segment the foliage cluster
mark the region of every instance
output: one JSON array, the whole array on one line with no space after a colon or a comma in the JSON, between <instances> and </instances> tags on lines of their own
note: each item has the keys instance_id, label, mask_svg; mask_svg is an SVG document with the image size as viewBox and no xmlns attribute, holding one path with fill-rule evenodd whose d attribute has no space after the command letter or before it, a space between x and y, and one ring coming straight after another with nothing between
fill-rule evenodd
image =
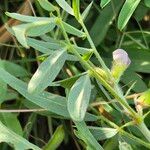
<instances>
[{"instance_id":1,"label":"foliage cluster","mask_svg":"<svg viewBox=\"0 0 150 150\"><path fill-rule=\"evenodd\" d=\"M7 150L13 148L17 150L24 150L29 149L38 150L42 149L47 150L60 149L115 150L150 149L150 117L149 113L150 99L150 47L149 15L150 0L103 0L99 1L73 0L56 0L52 1L44 0L27 0L23 5L19 0L13 3L22 4L22 8L16 13L11 6L12 2L6 1L1 4L0 8L7 12L1 16L1 24L5 23L6 33L3 27L0 28L0 34L3 39L0 38L1 46L0 75L0 145L0 150ZM13 37L13 41L8 37L8 31L10 37ZM25 4L28 3L28 8Z\"/></svg>"}]
</instances>

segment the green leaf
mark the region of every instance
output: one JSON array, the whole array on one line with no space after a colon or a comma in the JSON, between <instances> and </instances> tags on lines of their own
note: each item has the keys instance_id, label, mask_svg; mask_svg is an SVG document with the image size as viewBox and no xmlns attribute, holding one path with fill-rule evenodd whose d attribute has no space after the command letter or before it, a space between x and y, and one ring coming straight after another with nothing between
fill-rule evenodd
<instances>
[{"instance_id":1,"label":"green leaf","mask_svg":"<svg viewBox=\"0 0 150 150\"><path fill-rule=\"evenodd\" d=\"M42 8L48 11L55 11L55 7L47 0L38 0L38 1Z\"/></svg>"},{"instance_id":2,"label":"green leaf","mask_svg":"<svg viewBox=\"0 0 150 150\"><path fill-rule=\"evenodd\" d=\"M1 80L0 81L0 106L3 101L4 101L7 94L7 84Z\"/></svg>"},{"instance_id":3,"label":"green leaf","mask_svg":"<svg viewBox=\"0 0 150 150\"><path fill-rule=\"evenodd\" d=\"M52 83L50 86L61 86L65 88L69 88L70 89L76 81L78 79L80 79L78 78L84 74L79 74L77 75L76 75L72 77L58 81Z\"/></svg>"},{"instance_id":4,"label":"green leaf","mask_svg":"<svg viewBox=\"0 0 150 150\"><path fill-rule=\"evenodd\" d=\"M56 150L62 142L64 140L65 134L64 129L62 125L61 125L58 127L57 128L54 133L52 137L48 142L46 146L45 146L43 150Z\"/></svg>"},{"instance_id":5,"label":"green leaf","mask_svg":"<svg viewBox=\"0 0 150 150\"><path fill-rule=\"evenodd\" d=\"M90 131L93 135L98 141L107 139L111 138L116 135L118 131L116 130L118 129L111 128L99 127L95 127L89 126L91 127L88 127Z\"/></svg>"},{"instance_id":6,"label":"green leaf","mask_svg":"<svg viewBox=\"0 0 150 150\"><path fill-rule=\"evenodd\" d=\"M0 120L6 127L10 129L17 134L21 136L23 135L23 133L21 125L17 117L17 115L10 113L6 112L8 113L0 113Z\"/></svg>"},{"instance_id":7,"label":"green leaf","mask_svg":"<svg viewBox=\"0 0 150 150\"><path fill-rule=\"evenodd\" d=\"M46 59L45 61L41 63L34 75L32 77L28 85L28 91L31 93L37 93L43 91L46 87L50 85L51 83L56 77L60 71L64 64L66 59L66 50L59 50L61 51L56 51L51 55L47 58Z\"/></svg>"},{"instance_id":8,"label":"green leaf","mask_svg":"<svg viewBox=\"0 0 150 150\"><path fill-rule=\"evenodd\" d=\"M83 12L82 15L82 19L85 20L87 16L88 15L93 3L93 1L92 1Z\"/></svg>"},{"instance_id":9,"label":"green leaf","mask_svg":"<svg viewBox=\"0 0 150 150\"><path fill-rule=\"evenodd\" d=\"M73 35L80 37L84 37L87 35L85 33L68 24L68 23L63 22L63 25L66 31L67 32Z\"/></svg>"},{"instance_id":10,"label":"green leaf","mask_svg":"<svg viewBox=\"0 0 150 150\"><path fill-rule=\"evenodd\" d=\"M13 75L17 77L25 77L29 75L29 74L26 69L21 66L11 62L4 60L0 60L0 67L5 69L7 71Z\"/></svg>"},{"instance_id":11,"label":"green leaf","mask_svg":"<svg viewBox=\"0 0 150 150\"><path fill-rule=\"evenodd\" d=\"M27 140L18 135L14 132L9 129L0 122L0 134L1 132L0 137L0 142L5 142L12 145L16 150L21 150L30 149L37 150L41 150L40 148L27 141Z\"/></svg>"},{"instance_id":12,"label":"green leaf","mask_svg":"<svg viewBox=\"0 0 150 150\"><path fill-rule=\"evenodd\" d=\"M93 150L93 148L86 138L85 138L83 134L82 136L82 133L76 130L74 130L74 133L76 136L77 137L81 140L85 142L83 143L86 143L86 150ZM84 145L84 147L85 147L85 146Z\"/></svg>"},{"instance_id":13,"label":"green leaf","mask_svg":"<svg viewBox=\"0 0 150 150\"><path fill-rule=\"evenodd\" d=\"M31 37L37 36L44 35L44 34L49 32L54 29L55 25L53 18L52 20L48 22L46 21L42 21L36 22L29 24L29 25L26 29L26 36L33 36Z\"/></svg>"},{"instance_id":14,"label":"green leaf","mask_svg":"<svg viewBox=\"0 0 150 150\"><path fill-rule=\"evenodd\" d=\"M51 93L46 92L38 94L32 94L28 93L27 86L27 84L16 78L4 70L5 69L0 68L0 79L2 80L10 86L16 90L27 99L33 103L47 110L48 111L52 112L61 116L63 116L67 118L69 118L69 114L67 110L66 102L65 98Z\"/></svg>"},{"instance_id":15,"label":"green leaf","mask_svg":"<svg viewBox=\"0 0 150 150\"><path fill-rule=\"evenodd\" d=\"M118 28L121 30L125 27L133 13L137 7L141 0L126 0L123 6L119 15L118 22Z\"/></svg>"},{"instance_id":16,"label":"green leaf","mask_svg":"<svg viewBox=\"0 0 150 150\"><path fill-rule=\"evenodd\" d=\"M128 68L136 72L146 73L150 73L150 58L149 60L150 56L150 51L149 51L146 49L139 49L131 47L125 47L125 49L127 52L132 61L131 64L132 65Z\"/></svg>"},{"instance_id":17,"label":"green leaf","mask_svg":"<svg viewBox=\"0 0 150 150\"><path fill-rule=\"evenodd\" d=\"M150 0L144 0L145 5L150 8Z\"/></svg>"},{"instance_id":18,"label":"green leaf","mask_svg":"<svg viewBox=\"0 0 150 150\"><path fill-rule=\"evenodd\" d=\"M36 50L37 50L43 53L50 53L51 51L54 52L51 50L57 50L63 48L61 47L65 47L61 44L56 42L51 41L47 42L44 41L31 38L27 38L27 44Z\"/></svg>"},{"instance_id":19,"label":"green leaf","mask_svg":"<svg viewBox=\"0 0 150 150\"><path fill-rule=\"evenodd\" d=\"M92 50L91 52L86 53L82 56L83 60L88 61L90 59L93 54Z\"/></svg>"},{"instance_id":20,"label":"green leaf","mask_svg":"<svg viewBox=\"0 0 150 150\"><path fill-rule=\"evenodd\" d=\"M68 100L67 105L69 113L72 119L76 121L82 121L84 119L85 115L89 102L91 91L91 84L89 75L87 74L88 75L81 76L75 83L72 87L70 91L68 96Z\"/></svg>"},{"instance_id":21,"label":"green leaf","mask_svg":"<svg viewBox=\"0 0 150 150\"><path fill-rule=\"evenodd\" d=\"M79 53L83 55L83 54L92 53L94 51L92 49L88 48L81 47L74 45L73 46Z\"/></svg>"},{"instance_id":22,"label":"green leaf","mask_svg":"<svg viewBox=\"0 0 150 150\"><path fill-rule=\"evenodd\" d=\"M13 91L9 91L9 93L8 91L5 97L4 96L3 102L6 101L8 101L13 99L17 99L18 98L18 94L17 93Z\"/></svg>"},{"instance_id":23,"label":"green leaf","mask_svg":"<svg viewBox=\"0 0 150 150\"><path fill-rule=\"evenodd\" d=\"M15 64L8 61L2 60L0 60L0 66L1 68L5 68L8 72L12 72L12 74L16 75L14 76L23 77L28 75L28 74L26 70L20 66ZM4 102L5 100L9 100L10 98L14 98L14 96L15 96L16 99L16 95L14 95L15 94L9 92L8 94L7 91L7 84L1 80L0 81L0 104Z\"/></svg>"},{"instance_id":24,"label":"green leaf","mask_svg":"<svg viewBox=\"0 0 150 150\"><path fill-rule=\"evenodd\" d=\"M38 40L31 38L27 38L27 42L28 46L29 46L35 49L36 50L37 50L42 53L47 54L53 53L53 50L55 49L48 48L50 44L51 47L51 43L46 42L39 40Z\"/></svg>"},{"instance_id":25,"label":"green leaf","mask_svg":"<svg viewBox=\"0 0 150 150\"><path fill-rule=\"evenodd\" d=\"M28 47L25 34L26 30L25 25L18 25L13 27L12 26L12 30L13 30L16 37L19 43L26 48L29 48L29 45ZM27 25L26 24L26 26L27 26Z\"/></svg>"},{"instance_id":26,"label":"green leaf","mask_svg":"<svg viewBox=\"0 0 150 150\"><path fill-rule=\"evenodd\" d=\"M112 8L112 7L111 3L108 4L97 17L98 18L95 18L96 21L92 23L92 28L90 30L90 34L94 42L95 46L97 46L103 41L106 36L107 32L116 16L116 15L119 11L123 3L123 1L117 0L113 0L113 4L114 8ZM113 9L115 10L116 13L113 13ZM96 17L95 15L94 13L94 17Z\"/></svg>"},{"instance_id":27,"label":"green leaf","mask_svg":"<svg viewBox=\"0 0 150 150\"><path fill-rule=\"evenodd\" d=\"M81 134L83 138L84 141L86 141L86 144L92 148L92 150L103 150L103 149L99 143L98 143L89 130L86 124L84 123L86 122L81 121L83 122L75 122L75 124L79 132L79 134Z\"/></svg>"},{"instance_id":28,"label":"green leaf","mask_svg":"<svg viewBox=\"0 0 150 150\"><path fill-rule=\"evenodd\" d=\"M146 84L144 82L137 73L136 73L132 71L127 70L122 77L121 81L126 85L130 86L134 81L135 83L135 84L133 88L132 89L136 92L144 92L142 91L147 89L147 88Z\"/></svg>"},{"instance_id":29,"label":"green leaf","mask_svg":"<svg viewBox=\"0 0 150 150\"><path fill-rule=\"evenodd\" d=\"M61 8L67 12L72 15L74 15L73 10L68 3L64 0L56 0L56 1Z\"/></svg>"},{"instance_id":30,"label":"green leaf","mask_svg":"<svg viewBox=\"0 0 150 150\"><path fill-rule=\"evenodd\" d=\"M50 21L51 19L52 18L44 17L40 17L30 16L24 15L17 13L12 13L6 12L6 15L14 19L24 22L30 22L28 23L32 22L43 21Z\"/></svg>"},{"instance_id":31,"label":"green leaf","mask_svg":"<svg viewBox=\"0 0 150 150\"><path fill-rule=\"evenodd\" d=\"M103 8L112 0L101 0L100 6Z\"/></svg>"},{"instance_id":32,"label":"green leaf","mask_svg":"<svg viewBox=\"0 0 150 150\"><path fill-rule=\"evenodd\" d=\"M80 0L73 0L72 3L74 14L74 15L78 21L80 18Z\"/></svg>"},{"instance_id":33,"label":"green leaf","mask_svg":"<svg viewBox=\"0 0 150 150\"><path fill-rule=\"evenodd\" d=\"M14 32L17 39L24 47L29 48L28 44L27 43L26 36L38 36L43 35L48 32L54 29L55 25L54 23L54 19L53 18L49 18L52 20L46 21L39 21L31 23L23 24L15 26L12 27L12 29Z\"/></svg>"}]
</instances>

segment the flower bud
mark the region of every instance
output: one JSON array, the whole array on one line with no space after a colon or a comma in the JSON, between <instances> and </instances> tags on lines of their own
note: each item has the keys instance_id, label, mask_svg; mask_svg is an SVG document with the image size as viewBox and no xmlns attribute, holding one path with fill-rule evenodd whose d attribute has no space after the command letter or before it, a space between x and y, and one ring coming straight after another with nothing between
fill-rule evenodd
<instances>
[{"instance_id":1,"label":"flower bud","mask_svg":"<svg viewBox=\"0 0 150 150\"><path fill-rule=\"evenodd\" d=\"M114 78L118 80L118 82L121 76L130 64L131 62L130 57L129 59L127 52L122 49L118 49L114 51L113 54L113 65L111 71L111 72Z\"/></svg>"},{"instance_id":2,"label":"flower bud","mask_svg":"<svg viewBox=\"0 0 150 150\"><path fill-rule=\"evenodd\" d=\"M128 56L127 52L122 49L118 49L114 51L113 54L113 60L117 63L121 63L122 65L126 65L126 66L130 65L131 61Z\"/></svg>"}]
</instances>

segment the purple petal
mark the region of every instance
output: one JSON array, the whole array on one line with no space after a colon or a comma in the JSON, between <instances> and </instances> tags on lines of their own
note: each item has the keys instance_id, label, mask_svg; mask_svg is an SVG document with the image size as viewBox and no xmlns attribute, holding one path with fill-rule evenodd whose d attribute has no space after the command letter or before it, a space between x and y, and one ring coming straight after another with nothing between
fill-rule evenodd
<instances>
[{"instance_id":1,"label":"purple petal","mask_svg":"<svg viewBox=\"0 0 150 150\"><path fill-rule=\"evenodd\" d=\"M118 49L114 51L113 54L113 59L116 63L120 63L128 66L131 62L130 58L128 56L127 52L122 49Z\"/></svg>"}]
</instances>

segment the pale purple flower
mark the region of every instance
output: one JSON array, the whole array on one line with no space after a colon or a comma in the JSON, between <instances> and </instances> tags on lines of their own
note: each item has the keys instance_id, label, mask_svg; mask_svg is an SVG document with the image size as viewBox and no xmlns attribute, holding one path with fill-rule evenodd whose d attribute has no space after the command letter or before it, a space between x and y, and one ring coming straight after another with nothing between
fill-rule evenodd
<instances>
[{"instance_id":1,"label":"pale purple flower","mask_svg":"<svg viewBox=\"0 0 150 150\"><path fill-rule=\"evenodd\" d=\"M131 61L129 57L128 56L127 52L122 49L118 49L114 51L113 54L113 59L115 63L120 64L127 66L130 65Z\"/></svg>"}]
</instances>

